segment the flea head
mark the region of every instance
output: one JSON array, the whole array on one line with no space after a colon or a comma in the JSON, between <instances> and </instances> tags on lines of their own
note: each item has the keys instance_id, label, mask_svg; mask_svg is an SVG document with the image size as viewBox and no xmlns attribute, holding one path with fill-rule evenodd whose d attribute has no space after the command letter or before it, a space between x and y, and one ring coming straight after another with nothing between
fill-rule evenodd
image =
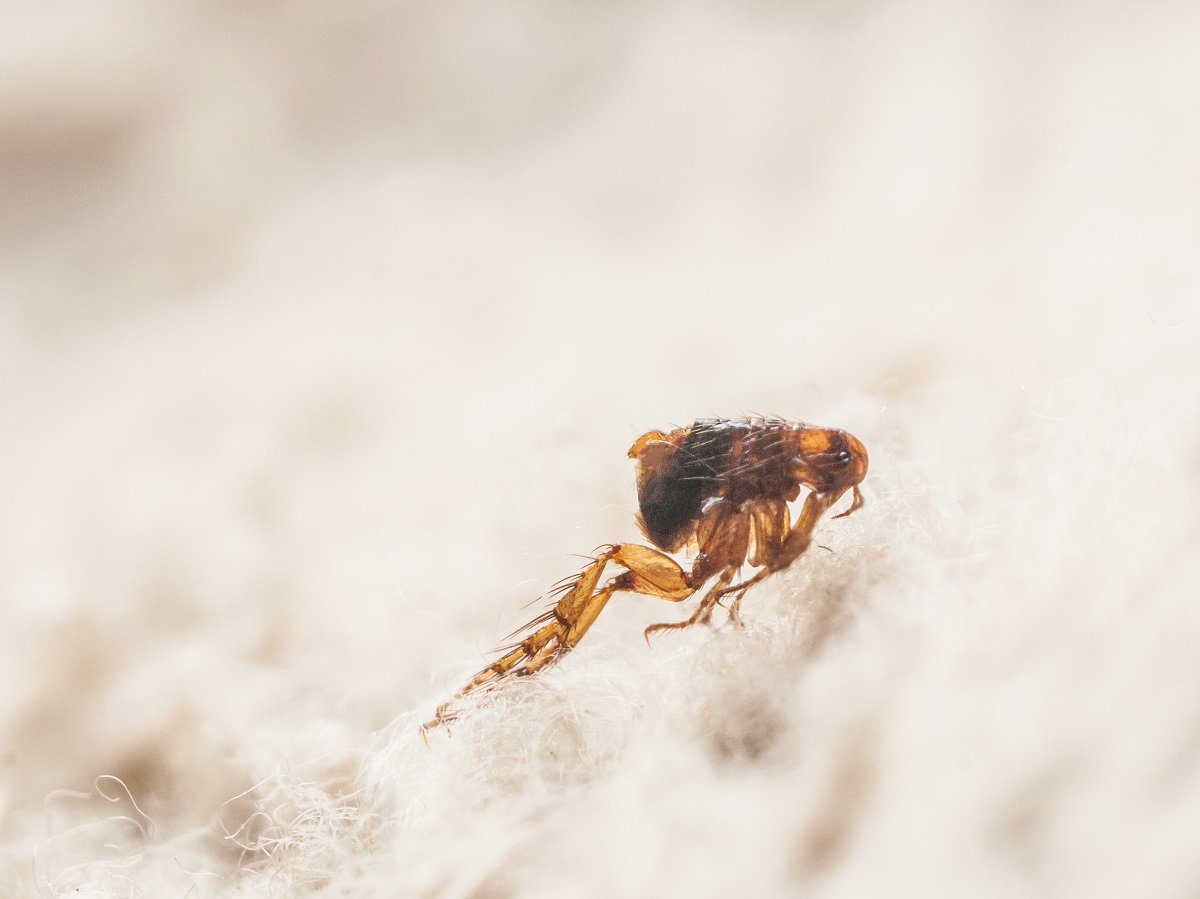
<instances>
[{"instance_id":1,"label":"flea head","mask_svg":"<svg viewBox=\"0 0 1200 899\"><path fill-rule=\"evenodd\" d=\"M865 447L855 436L843 430L828 428L808 428L800 436L800 451L796 458L796 478L801 484L818 493L835 491L839 494L852 487L856 487L865 477L868 467L868 457Z\"/></svg>"}]
</instances>

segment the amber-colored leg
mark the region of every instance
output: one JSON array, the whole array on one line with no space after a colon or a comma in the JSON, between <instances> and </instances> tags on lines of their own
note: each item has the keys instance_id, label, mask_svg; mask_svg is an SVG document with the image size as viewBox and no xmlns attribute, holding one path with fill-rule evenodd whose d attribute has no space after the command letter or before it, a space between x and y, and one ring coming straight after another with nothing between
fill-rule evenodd
<instances>
[{"instance_id":1,"label":"amber-colored leg","mask_svg":"<svg viewBox=\"0 0 1200 899\"><path fill-rule=\"evenodd\" d=\"M568 582L563 595L551 609L518 630L518 634L533 628L523 639L505 648L509 651L473 677L453 699L439 707L433 719L422 726L422 732L454 719L453 703L472 692L509 677L528 676L558 660L577 645L615 592L632 592L676 602L689 598L696 592L686 572L672 559L657 550L637 544L617 544L604 551L572 581ZM600 590L596 589L605 568L611 561L628 569L611 579Z\"/></svg>"},{"instance_id":2,"label":"amber-colored leg","mask_svg":"<svg viewBox=\"0 0 1200 899\"><path fill-rule=\"evenodd\" d=\"M719 599L730 594L734 596L729 608L730 620L737 622L742 598L748 589L776 572L787 568L811 546L812 535L822 516L841 496L841 492L824 494L809 494L806 498L796 523L787 531L779 531L777 520L771 527L761 526L756 535L760 542L756 548L756 560L764 567L750 578L737 584L713 591ZM855 504L843 515L854 511L860 503L860 497L856 494Z\"/></svg>"},{"instance_id":3,"label":"amber-colored leg","mask_svg":"<svg viewBox=\"0 0 1200 899\"><path fill-rule=\"evenodd\" d=\"M712 613L726 587L731 583L737 569L733 567L729 567L723 570L719 578L700 602L695 612L686 620L681 622L653 624L644 631L644 636L648 645L651 633L685 628L698 624L706 625L710 623Z\"/></svg>"},{"instance_id":4,"label":"amber-colored leg","mask_svg":"<svg viewBox=\"0 0 1200 899\"><path fill-rule=\"evenodd\" d=\"M756 583L767 576L770 572L765 570L759 572L753 577L739 585L732 590L734 597L728 608L728 614L730 622L740 627L743 626L740 616L740 606L743 598L748 589Z\"/></svg>"}]
</instances>

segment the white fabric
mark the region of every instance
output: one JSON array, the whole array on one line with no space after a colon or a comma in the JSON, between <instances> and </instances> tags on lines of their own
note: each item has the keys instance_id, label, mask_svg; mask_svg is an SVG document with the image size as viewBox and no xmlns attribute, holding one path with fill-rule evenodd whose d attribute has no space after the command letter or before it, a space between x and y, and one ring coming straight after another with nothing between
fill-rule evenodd
<instances>
[{"instance_id":1,"label":"white fabric","mask_svg":"<svg viewBox=\"0 0 1200 899\"><path fill-rule=\"evenodd\" d=\"M331 895L473 897L1191 896L1200 884L1200 554L1200 363L1200 104L1196 4L773 3L584 5L74 3L5 5L0 108L0 597L0 894L270 897L328 885ZM563 665L492 694L423 745L415 729L539 607L522 608L604 542L637 539L629 444L647 429L757 411L850 429L872 453L863 510L818 530L819 549L745 598L745 626L641 638L646 624L683 619L692 607L619 596Z\"/></svg>"}]
</instances>

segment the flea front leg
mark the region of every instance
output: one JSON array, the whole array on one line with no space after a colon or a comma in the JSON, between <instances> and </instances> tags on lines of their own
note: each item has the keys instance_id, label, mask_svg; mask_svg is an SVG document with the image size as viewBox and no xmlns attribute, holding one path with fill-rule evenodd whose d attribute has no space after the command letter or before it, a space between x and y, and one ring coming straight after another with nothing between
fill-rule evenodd
<instances>
[{"instance_id":1,"label":"flea front leg","mask_svg":"<svg viewBox=\"0 0 1200 899\"><path fill-rule=\"evenodd\" d=\"M810 493L806 498L797 521L788 531L780 525L787 520L773 509L763 513L763 523L757 525L756 537L759 541L754 558L765 566L748 580L719 590L719 598L729 595L734 596L729 609L731 620L737 620L742 598L748 589L776 572L786 569L802 555L811 545L813 534L823 515L842 496L843 491L824 494ZM861 496L855 487L855 504L844 514L849 514L861 505Z\"/></svg>"},{"instance_id":2,"label":"flea front leg","mask_svg":"<svg viewBox=\"0 0 1200 899\"><path fill-rule=\"evenodd\" d=\"M434 718L422 726L422 732L454 719L453 703L472 692L510 677L530 675L554 663L578 644L615 592L633 592L674 602L685 600L696 592L687 574L674 560L657 550L637 544L616 544L600 554L575 579L568 582L561 597L553 607L513 634L526 633L522 639L506 647L507 652L473 677L454 699L438 708ZM596 590L605 568L611 562L627 569Z\"/></svg>"}]
</instances>

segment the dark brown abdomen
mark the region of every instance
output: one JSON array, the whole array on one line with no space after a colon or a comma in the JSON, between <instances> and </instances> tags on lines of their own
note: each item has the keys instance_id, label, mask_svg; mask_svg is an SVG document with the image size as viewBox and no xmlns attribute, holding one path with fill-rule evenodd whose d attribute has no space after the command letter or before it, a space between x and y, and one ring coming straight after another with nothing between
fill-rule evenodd
<instances>
[{"instance_id":1,"label":"dark brown abdomen","mask_svg":"<svg viewBox=\"0 0 1200 899\"><path fill-rule=\"evenodd\" d=\"M719 493L719 475L725 468L734 438L734 430L724 425L700 421L694 424L676 452L640 484L638 494L640 513L646 536L659 547L671 551L678 549L687 539L695 525L705 501Z\"/></svg>"}]
</instances>

